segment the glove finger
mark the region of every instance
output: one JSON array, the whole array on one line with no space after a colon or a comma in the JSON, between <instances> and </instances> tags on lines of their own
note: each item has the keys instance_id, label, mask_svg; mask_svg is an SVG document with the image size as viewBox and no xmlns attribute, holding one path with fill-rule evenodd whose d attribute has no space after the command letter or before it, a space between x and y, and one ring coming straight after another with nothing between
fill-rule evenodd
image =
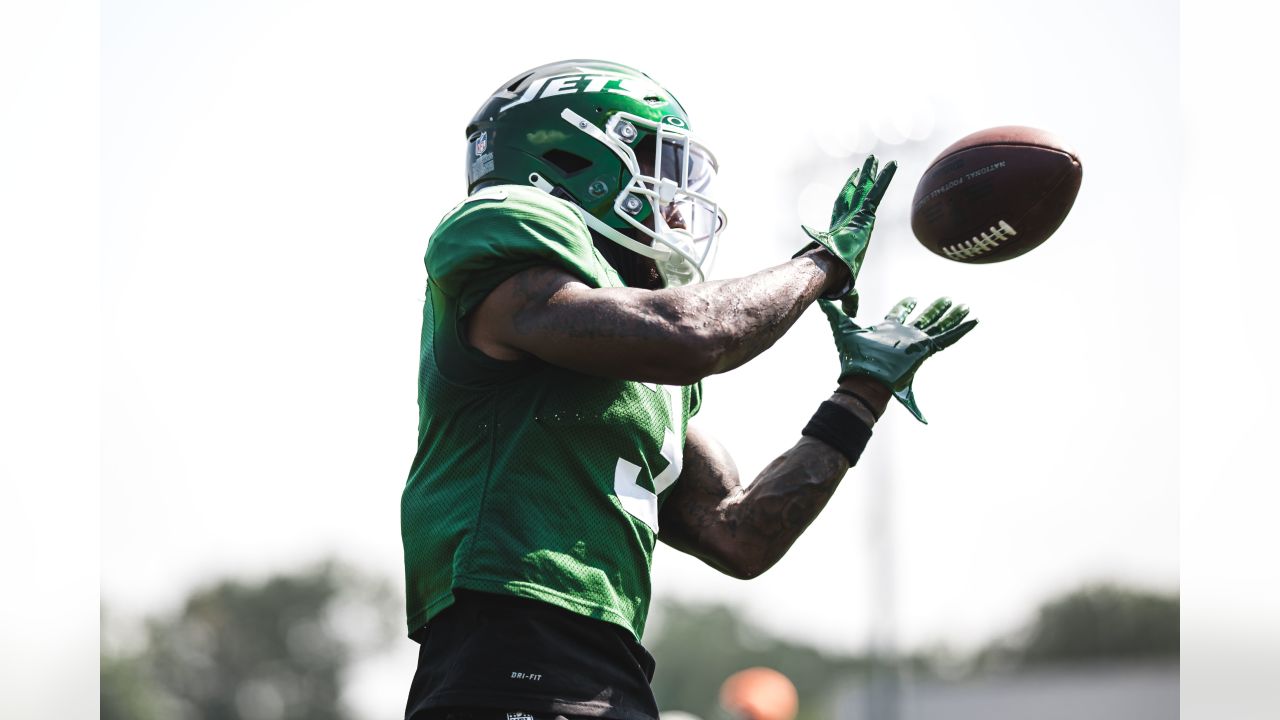
<instances>
[{"instance_id":1,"label":"glove finger","mask_svg":"<svg viewBox=\"0 0 1280 720\"><path fill-rule=\"evenodd\" d=\"M856 211L861 209L865 204L865 200L868 194L873 188L878 176L878 159L873 155L868 155L861 170L861 175L858 187L857 202L853 209Z\"/></svg>"},{"instance_id":2,"label":"glove finger","mask_svg":"<svg viewBox=\"0 0 1280 720\"><path fill-rule=\"evenodd\" d=\"M867 196L871 191L876 181L878 162L874 155L869 155L861 168L855 171L838 198L833 210L830 228L832 232L849 223L863 207Z\"/></svg>"},{"instance_id":3,"label":"glove finger","mask_svg":"<svg viewBox=\"0 0 1280 720\"><path fill-rule=\"evenodd\" d=\"M824 299L819 299L818 304L823 312L826 316L833 330L839 332L841 328L841 324L848 319L835 304L828 300Z\"/></svg>"},{"instance_id":4,"label":"glove finger","mask_svg":"<svg viewBox=\"0 0 1280 720\"><path fill-rule=\"evenodd\" d=\"M962 320L969 314L970 310L968 306L963 304L952 307L949 312L935 323L923 329L927 334L935 336L950 330L959 325Z\"/></svg>"},{"instance_id":5,"label":"glove finger","mask_svg":"<svg viewBox=\"0 0 1280 720\"><path fill-rule=\"evenodd\" d=\"M833 206L829 227L835 230L849 214L857 209L856 199L858 195L857 188L861 170L855 169L841 190Z\"/></svg>"},{"instance_id":6,"label":"glove finger","mask_svg":"<svg viewBox=\"0 0 1280 720\"><path fill-rule=\"evenodd\" d=\"M874 154L869 154L865 160L861 170L861 174L863 182L862 187L870 188L877 176L878 172L878 161Z\"/></svg>"},{"instance_id":7,"label":"glove finger","mask_svg":"<svg viewBox=\"0 0 1280 720\"><path fill-rule=\"evenodd\" d=\"M917 300L913 297L906 297L900 301L886 314L885 319L891 321L901 324L905 324L907 318L917 305Z\"/></svg>"},{"instance_id":8,"label":"glove finger","mask_svg":"<svg viewBox=\"0 0 1280 720\"><path fill-rule=\"evenodd\" d=\"M847 335L861 330L861 328L832 301L821 299L817 302L827 318L833 333L839 341L840 336Z\"/></svg>"},{"instance_id":9,"label":"glove finger","mask_svg":"<svg viewBox=\"0 0 1280 720\"><path fill-rule=\"evenodd\" d=\"M895 174L897 169L897 161L890 161L876 178L874 184L870 189L859 211L873 213L877 210L879 204Z\"/></svg>"},{"instance_id":10,"label":"glove finger","mask_svg":"<svg viewBox=\"0 0 1280 720\"><path fill-rule=\"evenodd\" d=\"M952 302L948 297L943 297L936 300L923 311L912 324L913 327L923 330L937 321L952 306Z\"/></svg>"},{"instance_id":11,"label":"glove finger","mask_svg":"<svg viewBox=\"0 0 1280 720\"><path fill-rule=\"evenodd\" d=\"M933 340L938 352L951 346L966 334L972 330L978 323L978 319L973 319L967 321L960 325L939 335Z\"/></svg>"},{"instance_id":12,"label":"glove finger","mask_svg":"<svg viewBox=\"0 0 1280 720\"><path fill-rule=\"evenodd\" d=\"M843 312L850 318L856 317L859 306L859 292L855 289L841 299L841 304Z\"/></svg>"}]
</instances>

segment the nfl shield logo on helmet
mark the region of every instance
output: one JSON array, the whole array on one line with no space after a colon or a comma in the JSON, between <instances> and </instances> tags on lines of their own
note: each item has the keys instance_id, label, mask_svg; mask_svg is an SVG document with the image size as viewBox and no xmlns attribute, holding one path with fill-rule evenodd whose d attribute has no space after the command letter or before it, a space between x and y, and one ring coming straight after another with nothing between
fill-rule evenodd
<instances>
[{"instance_id":1,"label":"nfl shield logo on helmet","mask_svg":"<svg viewBox=\"0 0 1280 720\"><path fill-rule=\"evenodd\" d=\"M481 133L480 137L476 141L474 151L475 155L479 156L484 153L487 147L487 131Z\"/></svg>"}]
</instances>

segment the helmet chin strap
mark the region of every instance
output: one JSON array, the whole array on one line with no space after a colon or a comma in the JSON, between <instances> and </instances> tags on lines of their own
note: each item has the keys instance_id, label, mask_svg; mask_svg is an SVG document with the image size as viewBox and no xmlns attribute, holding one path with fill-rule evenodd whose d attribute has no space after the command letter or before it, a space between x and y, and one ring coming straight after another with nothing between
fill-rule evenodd
<instances>
[{"instance_id":1,"label":"helmet chin strap","mask_svg":"<svg viewBox=\"0 0 1280 720\"><path fill-rule=\"evenodd\" d=\"M700 267L683 252L677 250L674 243L670 245L665 244L661 247L647 245L625 235L602 221L572 202L565 201L583 220L588 227L610 240L638 254L653 259L667 287L673 287L703 281L705 277ZM554 187L546 179L535 173L529 176L530 183L536 188L553 196Z\"/></svg>"}]
</instances>

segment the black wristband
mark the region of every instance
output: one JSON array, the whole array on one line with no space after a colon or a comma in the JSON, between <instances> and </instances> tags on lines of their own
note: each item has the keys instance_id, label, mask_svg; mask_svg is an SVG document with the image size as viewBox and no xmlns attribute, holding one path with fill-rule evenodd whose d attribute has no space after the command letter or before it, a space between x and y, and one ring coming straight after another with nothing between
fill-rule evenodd
<instances>
[{"instance_id":1,"label":"black wristband","mask_svg":"<svg viewBox=\"0 0 1280 720\"><path fill-rule=\"evenodd\" d=\"M842 387L838 387L834 392L837 394L848 396L852 398L868 411L872 416L878 419L878 415L871 406L869 401L852 391Z\"/></svg>"},{"instance_id":2,"label":"black wristband","mask_svg":"<svg viewBox=\"0 0 1280 720\"><path fill-rule=\"evenodd\" d=\"M831 401L824 401L802 431L802 435L812 437L829 445L845 456L851 466L856 464L872 435L872 430L855 414Z\"/></svg>"}]
</instances>

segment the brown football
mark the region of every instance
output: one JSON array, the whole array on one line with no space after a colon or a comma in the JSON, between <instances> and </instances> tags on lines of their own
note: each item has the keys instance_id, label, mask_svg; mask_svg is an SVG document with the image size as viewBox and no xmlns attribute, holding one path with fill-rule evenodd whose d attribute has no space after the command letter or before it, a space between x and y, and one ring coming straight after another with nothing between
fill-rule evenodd
<instances>
[{"instance_id":1,"label":"brown football","mask_svg":"<svg viewBox=\"0 0 1280 720\"><path fill-rule=\"evenodd\" d=\"M912 230L921 243L937 255L963 263L993 263L1017 257L1039 246L1057 230L1071 210L1081 184L1082 166L1077 153L1060 139L1047 131L1022 126L1006 126L987 129L968 135L948 147L929 165L917 187L911 210Z\"/></svg>"}]
</instances>

